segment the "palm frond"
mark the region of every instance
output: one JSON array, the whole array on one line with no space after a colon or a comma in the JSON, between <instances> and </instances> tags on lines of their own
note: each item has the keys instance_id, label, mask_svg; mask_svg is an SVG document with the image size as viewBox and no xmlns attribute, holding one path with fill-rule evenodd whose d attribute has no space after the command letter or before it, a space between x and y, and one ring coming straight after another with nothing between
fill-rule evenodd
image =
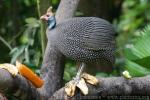
<instances>
[{"instance_id":1,"label":"palm frond","mask_svg":"<svg viewBox=\"0 0 150 100\"><path fill-rule=\"evenodd\" d=\"M125 68L129 70L131 72L129 73L134 73L134 76L141 76L139 75L143 76L142 75L150 74L150 25L147 25L140 33L139 37L137 37L135 41L133 42L135 43L129 44L128 43L125 49L125 55L128 60L125 61Z\"/></svg>"}]
</instances>

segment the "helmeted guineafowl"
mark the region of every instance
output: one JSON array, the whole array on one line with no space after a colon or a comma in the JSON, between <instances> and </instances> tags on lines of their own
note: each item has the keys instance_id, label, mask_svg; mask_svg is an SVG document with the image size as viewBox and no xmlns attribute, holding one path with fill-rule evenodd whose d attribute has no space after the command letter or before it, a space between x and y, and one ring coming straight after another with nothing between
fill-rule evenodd
<instances>
[{"instance_id":1,"label":"helmeted guineafowl","mask_svg":"<svg viewBox=\"0 0 150 100\"><path fill-rule=\"evenodd\" d=\"M81 63L81 68L79 68L79 70L75 79L74 80L76 81L80 79L81 73L83 69L83 67L87 64L85 63L93 62L97 62L102 60L102 59L107 61L113 64L115 60L114 54L115 44L114 40L115 36L115 34L113 26L107 21L103 19L94 17L76 17L64 20L64 21L56 25L56 21L54 15L50 12L46 12L48 13L44 15L40 18L47 20L48 26L47 33L48 41L51 41L56 48L63 54L67 57L68 57Z\"/></svg>"}]
</instances>

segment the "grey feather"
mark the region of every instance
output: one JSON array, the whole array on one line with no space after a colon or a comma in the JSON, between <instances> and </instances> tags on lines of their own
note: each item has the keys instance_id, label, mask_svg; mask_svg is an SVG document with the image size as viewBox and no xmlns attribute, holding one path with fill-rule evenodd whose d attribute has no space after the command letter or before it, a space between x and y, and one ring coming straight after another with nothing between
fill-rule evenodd
<instances>
[{"instance_id":1,"label":"grey feather","mask_svg":"<svg viewBox=\"0 0 150 100\"><path fill-rule=\"evenodd\" d=\"M102 59L104 59L108 61L113 63L114 61L114 56L115 40L114 42L115 34L114 29L112 25L108 22L105 20L99 18L93 17L76 17L64 21L56 26L53 30L47 32L48 38L49 41L53 41L54 45L66 56L75 60L85 62L94 61Z\"/></svg>"}]
</instances>

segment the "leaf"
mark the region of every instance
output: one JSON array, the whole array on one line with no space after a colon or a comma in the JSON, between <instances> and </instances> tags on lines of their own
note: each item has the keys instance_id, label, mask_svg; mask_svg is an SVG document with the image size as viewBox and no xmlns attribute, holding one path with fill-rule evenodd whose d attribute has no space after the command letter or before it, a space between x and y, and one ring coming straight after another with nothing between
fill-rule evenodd
<instances>
[{"instance_id":1,"label":"leaf","mask_svg":"<svg viewBox=\"0 0 150 100\"><path fill-rule=\"evenodd\" d=\"M36 54L33 55L33 62L34 62L35 66L39 66L40 63L40 58L41 58L41 52L37 50L36 50ZM39 67L38 68L39 68Z\"/></svg>"},{"instance_id":2,"label":"leaf","mask_svg":"<svg viewBox=\"0 0 150 100\"><path fill-rule=\"evenodd\" d=\"M21 44L28 44L29 40L28 36L26 35L28 34L23 34L20 39Z\"/></svg>"},{"instance_id":3,"label":"leaf","mask_svg":"<svg viewBox=\"0 0 150 100\"><path fill-rule=\"evenodd\" d=\"M67 81L72 80L70 79L76 75L76 68L74 64L72 63L66 63L65 66L64 79L65 80Z\"/></svg>"},{"instance_id":4,"label":"leaf","mask_svg":"<svg viewBox=\"0 0 150 100\"><path fill-rule=\"evenodd\" d=\"M144 31L140 32L139 36L137 37L133 44L129 45L127 45L127 48L125 50L126 58L127 56L128 60L130 60L135 63L142 67L144 67L150 69L150 62L149 64L150 58L150 42L149 44L150 38L150 26L146 26L146 28L144 28Z\"/></svg>"},{"instance_id":5,"label":"leaf","mask_svg":"<svg viewBox=\"0 0 150 100\"><path fill-rule=\"evenodd\" d=\"M53 5L57 5L59 1L60 0L51 0L51 1Z\"/></svg>"},{"instance_id":6,"label":"leaf","mask_svg":"<svg viewBox=\"0 0 150 100\"><path fill-rule=\"evenodd\" d=\"M150 69L150 61L149 63L150 59L150 56L146 57L145 57L141 59L134 60L132 61L146 68Z\"/></svg>"},{"instance_id":7,"label":"leaf","mask_svg":"<svg viewBox=\"0 0 150 100\"><path fill-rule=\"evenodd\" d=\"M64 80L69 81L71 78L70 74L66 71L64 71Z\"/></svg>"},{"instance_id":8,"label":"leaf","mask_svg":"<svg viewBox=\"0 0 150 100\"><path fill-rule=\"evenodd\" d=\"M126 58L125 65L125 69L128 70L132 77L133 76L142 76L150 74L150 70L139 65L138 64L127 59Z\"/></svg>"},{"instance_id":9,"label":"leaf","mask_svg":"<svg viewBox=\"0 0 150 100\"><path fill-rule=\"evenodd\" d=\"M16 47L14 48L10 51L9 55L14 55L12 54L18 50L18 48Z\"/></svg>"},{"instance_id":10,"label":"leaf","mask_svg":"<svg viewBox=\"0 0 150 100\"><path fill-rule=\"evenodd\" d=\"M30 62L29 53L29 46L27 45L24 51L25 58L25 62L28 63Z\"/></svg>"},{"instance_id":11,"label":"leaf","mask_svg":"<svg viewBox=\"0 0 150 100\"><path fill-rule=\"evenodd\" d=\"M18 48L16 48L12 51L14 52L11 52L12 60L11 58L11 63L15 63L18 57L21 56L22 52L23 53L26 46L22 46Z\"/></svg>"},{"instance_id":12,"label":"leaf","mask_svg":"<svg viewBox=\"0 0 150 100\"><path fill-rule=\"evenodd\" d=\"M30 6L31 5L30 0L24 0L25 5Z\"/></svg>"},{"instance_id":13,"label":"leaf","mask_svg":"<svg viewBox=\"0 0 150 100\"><path fill-rule=\"evenodd\" d=\"M25 21L27 24L27 26L32 27L39 27L40 25L40 21L33 17L28 17L30 18L26 18Z\"/></svg>"},{"instance_id":14,"label":"leaf","mask_svg":"<svg viewBox=\"0 0 150 100\"><path fill-rule=\"evenodd\" d=\"M28 17L30 18L26 18L25 21L25 22L29 24L34 23L37 21L34 17Z\"/></svg>"},{"instance_id":15,"label":"leaf","mask_svg":"<svg viewBox=\"0 0 150 100\"><path fill-rule=\"evenodd\" d=\"M139 59L139 57L135 54L136 53L132 51L131 46L133 46L128 44L124 51L126 58L129 58L127 59L132 60Z\"/></svg>"}]
</instances>

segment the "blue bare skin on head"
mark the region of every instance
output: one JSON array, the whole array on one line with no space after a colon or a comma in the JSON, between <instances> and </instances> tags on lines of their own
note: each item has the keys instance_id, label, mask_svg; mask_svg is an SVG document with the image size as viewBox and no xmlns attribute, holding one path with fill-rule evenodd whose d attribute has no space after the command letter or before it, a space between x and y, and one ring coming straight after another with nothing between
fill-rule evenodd
<instances>
[{"instance_id":1,"label":"blue bare skin on head","mask_svg":"<svg viewBox=\"0 0 150 100\"><path fill-rule=\"evenodd\" d=\"M48 25L48 29L50 30L54 28L55 28L56 24L55 14L54 16L53 12L49 11L47 13L40 17L40 19L45 20L46 21Z\"/></svg>"},{"instance_id":2,"label":"blue bare skin on head","mask_svg":"<svg viewBox=\"0 0 150 100\"><path fill-rule=\"evenodd\" d=\"M49 31L50 30L54 28L55 28L56 24L56 20L54 15L50 16L49 15L47 22Z\"/></svg>"}]
</instances>

